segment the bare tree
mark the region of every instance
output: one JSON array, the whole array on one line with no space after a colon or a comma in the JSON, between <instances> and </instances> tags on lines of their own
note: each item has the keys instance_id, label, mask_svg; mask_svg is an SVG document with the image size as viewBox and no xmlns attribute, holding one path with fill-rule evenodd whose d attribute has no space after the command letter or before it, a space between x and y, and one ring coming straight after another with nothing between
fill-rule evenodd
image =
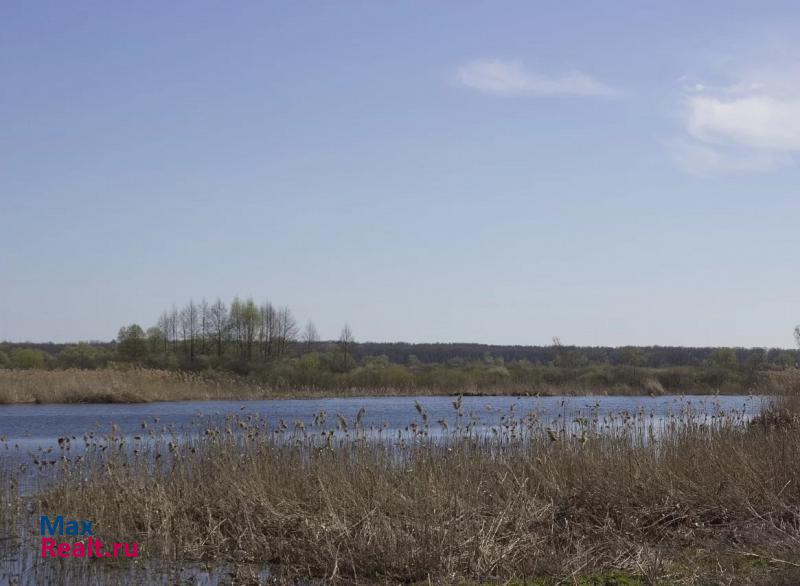
<instances>
[{"instance_id":1,"label":"bare tree","mask_svg":"<svg viewBox=\"0 0 800 586\"><path fill-rule=\"evenodd\" d=\"M199 305L200 331L201 354L206 356L207 352L206 344L207 342L208 329L210 324L210 308L208 303L204 298Z\"/></svg>"},{"instance_id":2,"label":"bare tree","mask_svg":"<svg viewBox=\"0 0 800 586\"><path fill-rule=\"evenodd\" d=\"M246 359L249 361L253 359L253 351L259 320L259 312L257 307L252 298L248 298L242 306L241 314L243 339Z\"/></svg>"},{"instance_id":3,"label":"bare tree","mask_svg":"<svg viewBox=\"0 0 800 586\"><path fill-rule=\"evenodd\" d=\"M172 342L173 348L173 352L177 353L178 334L179 320L179 313L177 308L174 304L169 314L169 331L168 335Z\"/></svg>"},{"instance_id":4,"label":"bare tree","mask_svg":"<svg viewBox=\"0 0 800 586\"><path fill-rule=\"evenodd\" d=\"M245 342L243 309L244 305L238 297L235 297L231 304L229 317L230 331L241 358L245 358Z\"/></svg>"},{"instance_id":5,"label":"bare tree","mask_svg":"<svg viewBox=\"0 0 800 586\"><path fill-rule=\"evenodd\" d=\"M181 310L180 317L181 331L184 344L184 349L188 349L190 363L194 363L195 349L195 342L198 332L198 308L191 300L188 305Z\"/></svg>"},{"instance_id":6,"label":"bare tree","mask_svg":"<svg viewBox=\"0 0 800 586\"><path fill-rule=\"evenodd\" d=\"M211 306L209 316L210 326L215 338L217 357L222 357L223 340L227 333L229 325L228 311L226 305L218 298L216 302Z\"/></svg>"},{"instance_id":7,"label":"bare tree","mask_svg":"<svg viewBox=\"0 0 800 586\"><path fill-rule=\"evenodd\" d=\"M159 318L157 323L157 327L161 330L162 334L163 342L163 350L165 357L168 352L168 346L170 338L170 332L171 328L170 323L170 315L168 311L164 311Z\"/></svg>"},{"instance_id":8,"label":"bare tree","mask_svg":"<svg viewBox=\"0 0 800 586\"><path fill-rule=\"evenodd\" d=\"M305 348L305 352L312 352L313 346L319 339L318 333L314 323L312 321L308 321L303 331L302 337L302 341Z\"/></svg>"},{"instance_id":9,"label":"bare tree","mask_svg":"<svg viewBox=\"0 0 800 586\"><path fill-rule=\"evenodd\" d=\"M343 365L344 370L348 369L352 351L352 347L354 343L354 338L352 332L347 322L342 329L340 334L338 343L342 353Z\"/></svg>"},{"instance_id":10,"label":"bare tree","mask_svg":"<svg viewBox=\"0 0 800 586\"><path fill-rule=\"evenodd\" d=\"M282 357L287 354L291 345L296 341L298 334L298 326L289 308L284 306L277 311L276 322L276 328L277 356Z\"/></svg>"},{"instance_id":11,"label":"bare tree","mask_svg":"<svg viewBox=\"0 0 800 586\"><path fill-rule=\"evenodd\" d=\"M211 306L204 298L198 305L192 301L179 311L174 307L160 315L158 325L165 337L164 348L166 354L170 340L176 353L180 345L191 363L198 353L207 354L215 349L217 357L222 357L227 343L235 347L240 358L249 361L260 358L265 361L286 356L299 336L299 329L296 321L288 307L275 308L269 301L257 306L251 297L245 300L235 297L229 308L218 298ZM311 340L316 340L316 329Z\"/></svg>"},{"instance_id":12,"label":"bare tree","mask_svg":"<svg viewBox=\"0 0 800 586\"><path fill-rule=\"evenodd\" d=\"M273 352L273 347L276 337L277 314L272 304L267 300L259 309L259 333L258 335L262 358L265 362L271 359Z\"/></svg>"}]
</instances>

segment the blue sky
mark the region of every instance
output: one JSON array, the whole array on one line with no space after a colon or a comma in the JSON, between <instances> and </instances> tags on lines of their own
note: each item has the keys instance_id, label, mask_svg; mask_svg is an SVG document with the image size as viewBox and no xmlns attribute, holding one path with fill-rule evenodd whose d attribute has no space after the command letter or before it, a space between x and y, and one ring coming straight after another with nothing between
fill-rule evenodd
<instances>
[{"instance_id":1,"label":"blue sky","mask_svg":"<svg viewBox=\"0 0 800 586\"><path fill-rule=\"evenodd\" d=\"M800 321L800 158L800 10L794 2L486 2L213 3L209 2L5 2L0 5L0 340L111 339L123 323L153 324L162 309L193 299L244 296L290 306L301 323L312 318L323 337L334 337L347 321L358 339L545 344L556 334L565 343L596 345L626 344L792 346L792 327Z\"/></svg>"}]
</instances>

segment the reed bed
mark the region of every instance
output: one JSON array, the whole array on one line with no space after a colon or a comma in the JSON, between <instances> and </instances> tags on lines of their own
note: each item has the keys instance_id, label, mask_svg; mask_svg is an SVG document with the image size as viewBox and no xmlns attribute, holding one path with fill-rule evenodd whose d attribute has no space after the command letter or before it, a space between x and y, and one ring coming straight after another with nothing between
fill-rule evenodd
<instances>
[{"instance_id":1,"label":"reed bed","mask_svg":"<svg viewBox=\"0 0 800 586\"><path fill-rule=\"evenodd\" d=\"M36 369L26 370L0 369L0 404L27 403L127 403L190 400L237 400L275 398L310 398L367 396L474 395L583 395L600 394L656 396L675 391L672 385L668 390L653 376L647 376L633 386L602 379L589 379L579 385L567 382L534 384L463 386L456 387L438 384L433 380L413 385L397 386L366 377L346 378L320 385L282 383L276 387L264 380L223 371L192 372L135 367L117 367L92 370L75 369L47 370ZM765 394L800 393L800 376L795 372L766 372L759 375L750 387L737 387L735 394ZM682 393L689 392L690 386L680 388Z\"/></svg>"},{"instance_id":2,"label":"reed bed","mask_svg":"<svg viewBox=\"0 0 800 586\"><path fill-rule=\"evenodd\" d=\"M0 370L0 404L21 403L132 403L158 401L229 399L249 399L262 398L268 395L267 388L251 381L230 375L216 373L212 376L180 371L172 371L140 368L110 369L94 370L69 369L63 370Z\"/></svg>"},{"instance_id":3,"label":"reed bed","mask_svg":"<svg viewBox=\"0 0 800 586\"><path fill-rule=\"evenodd\" d=\"M92 370L76 369L48 370L32 369L28 370L0 369L0 404L35 403L135 403L165 401L211 400L240 400L282 398L308 398L362 396L395 396L413 394L452 394L448 389L414 389L387 387L374 387L318 388L305 386L289 389L275 389L264 383L247 377L218 371L200 373L132 367L121 369L111 368Z\"/></svg>"},{"instance_id":4,"label":"reed bed","mask_svg":"<svg viewBox=\"0 0 800 586\"><path fill-rule=\"evenodd\" d=\"M535 413L508 413L499 424L488 429L462 411L457 399L451 421L432 422L421 404L400 432L362 425L363 412L351 419L319 412L311 425L283 421L274 426L254 415L231 416L221 425L207 427L199 420L196 437L182 443L166 432L133 438L85 437L85 452L77 459L63 451L57 481L36 496L36 509L92 519L109 538L139 541L146 556L157 560L228 562L268 567L275 579L368 582L497 582L511 580L572 583L621 572L634 584L681 583L685 584L742 583L796 583L800 578L800 441L797 426L781 420L747 422L740 413L680 413L656 422L645 413L600 414L544 420Z\"/></svg>"}]
</instances>

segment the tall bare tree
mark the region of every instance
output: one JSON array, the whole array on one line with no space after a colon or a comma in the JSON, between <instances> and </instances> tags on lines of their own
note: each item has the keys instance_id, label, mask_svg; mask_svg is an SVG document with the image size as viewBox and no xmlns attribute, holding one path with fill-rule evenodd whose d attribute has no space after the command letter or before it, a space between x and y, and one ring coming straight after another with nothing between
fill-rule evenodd
<instances>
[{"instance_id":1,"label":"tall bare tree","mask_svg":"<svg viewBox=\"0 0 800 586\"><path fill-rule=\"evenodd\" d=\"M178 334L179 322L179 313L177 307L173 305L169 314L169 332L168 334L172 342L173 350L174 353L177 353Z\"/></svg>"},{"instance_id":2,"label":"tall bare tree","mask_svg":"<svg viewBox=\"0 0 800 586\"><path fill-rule=\"evenodd\" d=\"M214 335L216 347L216 352L218 357L222 357L223 347L223 341L227 333L229 325L228 312L226 305L218 298L215 303L211 306L209 318L211 330Z\"/></svg>"},{"instance_id":3,"label":"tall bare tree","mask_svg":"<svg viewBox=\"0 0 800 586\"><path fill-rule=\"evenodd\" d=\"M201 354L206 356L207 352L207 340L210 323L210 307L207 301L204 298L199 305L200 332Z\"/></svg>"},{"instance_id":4,"label":"tall bare tree","mask_svg":"<svg viewBox=\"0 0 800 586\"><path fill-rule=\"evenodd\" d=\"M319 341L319 336L315 324L309 320L304 328L302 335L302 340L306 353L311 352L315 343Z\"/></svg>"},{"instance_id":5,"label":"tall bare tree","mask_svg":"<svg viewBox=\"0 0 800 586\"><path fill-rule=\"evenodd\" d=\"M269 361L272 357L276 335L277 313L271 302L267 301L259 307L259 332L258 336L261 358L265 361Z\"/></svg>"},{"instance_id":6,"label":"tall bare tree","mask_svg":"<svg viewBox=\"0 0 800 586\"><path fill-rule=\"evenodd\" d=\"M171 328L170 321L170 315L168 311L164 311L160 316L157 323L157 327L161 330L162 334L163 348L163 352L166 357L169 349L170 332Z\"/></svg>"},{"instance_id":7,"label":"tall bare tree","mask_svg":"<svg viewBox=\"0 0 800 586\"><path fill-rule=\"evenodd\" d=\"M199 331L198 324L198 308L191 300L188 305L181 310L180 315L181 332L185 350L188 350L188 354L190 363L194 363L195 351L195 342Z\"/></svg>"},{"instance_id":8,"label":"tall bare tree","mask_svg":"<svg viewBox=\"0 0 800 586\"><path fill-rule=\"evenodd\" d=\"M239 298L235 297L232 302L230 308L229 321L231 336L237 348L240 357L244 356L243 343L243 335L242 304Z\"/></svg>"},{"instance_id":9,"label":"tall bare tree","mask_svg":"<svg viewBox=\"0 0 800 586\"><path fill-rule=\"evenodd\" d=\"M277 344L276 353L277 357L282 357L287 354L292 344L296 341L298 333L298 326L289 308L284 306L277 311L276 320L276 340Z\"/></svg>"},{"instance_id":10,"label":"tall bare tree","mask_svg":"<svg viewBox=\"0 0 800 586\"><path fill-rule=\"evenodd\" d=\"M348 370L352 352L352 347L355 342L352 331L347 323L346 323L342 329L339 338L338 344L342 354L343 366L343 370Z\"/></svg>"}]
</instances>

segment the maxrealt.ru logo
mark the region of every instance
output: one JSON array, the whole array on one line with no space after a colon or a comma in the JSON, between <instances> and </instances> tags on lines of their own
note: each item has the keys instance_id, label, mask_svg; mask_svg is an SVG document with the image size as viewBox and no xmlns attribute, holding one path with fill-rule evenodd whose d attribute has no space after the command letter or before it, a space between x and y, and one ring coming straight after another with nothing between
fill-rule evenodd
<instances>
[{"instance_id":1,"label":"maxrealt.ru logo","mask_svg":"<svg viewBox=\"0 0 800 586\"><path fill-rule=\"evenodd\" d=\"M138 543L121 543L117 542L109 544L109 549L106 549L102 541L94 536L93 521L77 519L64 519L63 515L58 515L52 520L47 516L40 516L41 552L41 557L78 558L88 557L109 558L115 558L121 555L130 558L138 557ZM79 541L60 541L53 536L69 536L83 538Z\"/></svg>"}]
</instances>

